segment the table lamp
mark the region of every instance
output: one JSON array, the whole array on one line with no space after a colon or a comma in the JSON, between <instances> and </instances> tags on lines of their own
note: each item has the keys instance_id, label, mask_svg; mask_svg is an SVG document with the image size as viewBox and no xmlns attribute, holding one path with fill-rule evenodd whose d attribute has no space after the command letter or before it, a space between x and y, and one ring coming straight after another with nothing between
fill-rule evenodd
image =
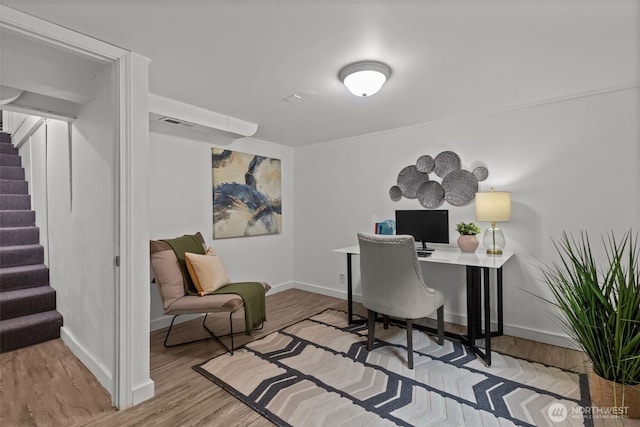
<instances>
[{"instance_id":1,"label":"table lamp","mask_svg":"<svg viewBox=\"0 0 640 427\"><path fill-rule=\"evenodd\" d=\"M501 255L505 244L505 239L502 230L496 227L496 222L510 220L511 209L510 192L495 192L493 186L490 192L486 192L476 193L476 217L477 221L486 221L491 222L491 227L485 231L483 239L483 245L487 250L487 254L494 255Z\"/></svg>"}]
</instances>

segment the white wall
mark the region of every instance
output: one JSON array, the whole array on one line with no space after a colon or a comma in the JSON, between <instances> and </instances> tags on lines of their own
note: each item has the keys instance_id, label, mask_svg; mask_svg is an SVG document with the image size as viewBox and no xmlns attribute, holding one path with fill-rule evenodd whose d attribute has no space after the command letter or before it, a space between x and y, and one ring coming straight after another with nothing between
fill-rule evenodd
<instances>
[{"instance_id":1,"label":"white wall","mask_svg":"<svg viewBox=\"0 0 640 427\"><path fill-rule=\"evenodd\" d=\"M248 138L244 138L233 141L223 135L192 131L183 133L165 125L152 125L150 129L150 156L149 160L150 176L150 234L152 239L172 238L201 231L208 245L214 247L221 256L232 281L258 280L268 282L274 289L272 293L289 287L293 279L293 188L294 184L293 149L280 145ZM212 177L211 150L213 146L281 159L283 207L283 225L281 234L213 240L212 199ZM151 287L151 330L167 326L170 318L162 315L162 306L155 283Z\"/></svg>"},{"instance_id":2,"label":"white wall","mask_svg":"<svg viewBox=\"0 0 640 427\"><path fill-rule=\"evenodd\" d=\"M393 217L395 209L422 209L417 200L390 201L388 189L395 184L398 172L424 154L435 155L447 149L458 153L465 167L476 161L485 161L489 171L489 178L480 184L480 191L488 191L490 186L512 193L512 221L501 224L507 239L507 250L516 252L516 257L504 267L505 289L505 332L509 334L562 345L569 345L549 306L532 295L551 296L540 279L538 266L556 259L551 238L558 238L563 230L574 232L587 229L595 246L600 243L600 235L610 230L621 233L632 227L639 230L640 196L638 191L640 151L637 119L639 92L637 88L554 102L374 134L337 142L308 146L295 150L295 198L294 275L296 286L315 291L345 297L346 285L339 283L339 274L346 272L346 256L332 253L332 249L357 244L356 231L372 231L374 222ZM428 284L445 292L447 299L445 310L448 320L464 321L464 268L430 264L424 267ZM441 208L450 211L451 245L457 238L454 225L460 221L475 221L474 203L460 208L445 203ZM358 271L358 259L354 257L354 271ZM356 295L360 293L356 275ZM483 231L489 224L480 222Z\"/></svg>"}]
</instances>

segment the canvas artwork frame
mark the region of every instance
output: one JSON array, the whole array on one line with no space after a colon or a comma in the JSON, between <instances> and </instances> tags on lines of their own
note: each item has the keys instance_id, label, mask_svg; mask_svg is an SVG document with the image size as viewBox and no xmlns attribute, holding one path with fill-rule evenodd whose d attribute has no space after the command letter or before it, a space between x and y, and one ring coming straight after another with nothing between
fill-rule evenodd
<instances>
[{"instance_id":1,"label":"canvas artwork frame","mask_svg":"<svg viewBox=\"0 0 640 427\"><path fill-rule=\"evenodd\" d=\"M281 160L268 157L213 147L211 151L212 155L213 229L213 239L255 236L282 233L282 213Z\"/></svg>"}]
</instances>

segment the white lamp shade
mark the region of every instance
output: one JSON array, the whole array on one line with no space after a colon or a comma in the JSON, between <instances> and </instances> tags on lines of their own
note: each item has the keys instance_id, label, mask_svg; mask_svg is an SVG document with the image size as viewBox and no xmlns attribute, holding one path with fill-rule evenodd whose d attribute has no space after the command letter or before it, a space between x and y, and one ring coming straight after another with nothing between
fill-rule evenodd
<instances>
[{"instance_id":1,"label":"white lamp shade","mask_svg":"<svg viewBox=\"0 0 640 427\"><path fill-rule=\"evenodd\" d=\"M345 86L349 89L350 92L357 96L370 96L378 92L382 87L386 80L386 77L381 73L376 71L366 70L362 71L356 72L347 76L344 81Z\"/></svg>"},{"instance_id":2,"label":"white lamp shade","mask_svg":"<svg viewBox=\"0 0 640 427\"><path fill-rule=\"evenodd\" d=\"M390 68L385 64L374 61L363 61L346 66L339 72L339 77L350 92L357 96L362 97L370 96L378 92L382 87L390 75Z\"/></svg>"},{"instance_id":3,"label":"white lamp shade","mask_svg":"<svg viewBox=\"0 0 640 427\"><path fill-rule=\"evenodd\" d=\"M498 192L492 191L488 192L476 193L476 217L477 221L497 222L510 220L511 209L510 192Z\"/></svg>"}]
</instances>

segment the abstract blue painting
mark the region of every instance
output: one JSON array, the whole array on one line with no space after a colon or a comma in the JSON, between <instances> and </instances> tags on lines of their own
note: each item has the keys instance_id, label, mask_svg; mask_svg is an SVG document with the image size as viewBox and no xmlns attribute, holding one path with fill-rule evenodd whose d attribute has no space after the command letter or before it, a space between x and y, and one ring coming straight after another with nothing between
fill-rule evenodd
<instances>
[{"instance_id":1,"label":"abstract blue painting","mask_svg":"<svg viewBox=\"0 0 640 427\"><path fill-rule=\"evenodd\" d=\"M282 224L281 160L277 159L218 148L212 148L212 174L214 239L224 238L276 234L281 232Z\"/></svg>"}]
</instances>

